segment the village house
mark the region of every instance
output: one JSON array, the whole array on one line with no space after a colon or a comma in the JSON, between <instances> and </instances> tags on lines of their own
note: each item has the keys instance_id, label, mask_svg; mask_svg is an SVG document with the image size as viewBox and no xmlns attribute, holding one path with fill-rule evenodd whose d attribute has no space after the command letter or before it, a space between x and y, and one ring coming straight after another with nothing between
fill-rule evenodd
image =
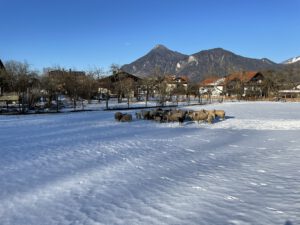
<instances>
[{"instance_id":1,"label":"village house","mask_svg":"<svg viewBox=\"0 0 300 225\"><path fill-rule=\"evenodd\" d=\"M231 97L245 97L249 98L254 97L262 97L264 94L262 86L263 85L264 77L262 73L254 71L247 71L245 72L240 72L234 73L222 78L216 77L211 77L207 78L200 83L199 88L199 93L203 95L209 95L213 97L224 95Z\"/></svg>"},{"instance_id":2,"label":"village house","mask_svg":"<svg viewBox=\"0 0 300 225\"><path fill-rule=\"evenodd\" d=\"M77 71L69 69L70 70L59 69L55 69L57 70L51 70L47 71L47 73L48 77L54 79L52 80L59 81L57 84L56 88L59 93L60 91L60 94L67 94L66 87L68 85L67 80L69 79L70 82L75 85L80 85L80 81L81 82L84 80L85 76L86 75L84 71ZM44 92L44 90L41 91Z\"/></svg>"},{"instance_id":3,"label":"village house","mask_svg":"<svg viewBox=\"0 0 300 225\"><path fill-rule=\"evenodd\" d=\"M137 97L139 94L139 83L142 79L138 77L128 73L122 70L118 70L113 74L109 76L103 78L99 80L99 84L98 91L100 98L104 98L108 95L107 94L111 97L124 97L126 91L127 95L129 90L129 96L132 97Z\"/></svg>"},{"instance_id":4,"label":"village house","mask_svg":"<svg viewBox=\"0 0 300 225\"><path fill-rule=\"evenodd\" d=\"M60 104L64 105L68 105L72 101L74 106L76 104L76 100L83 99L78 97L80 92L80 88L83 84L85 80L86 75L84 71L78 71L70 69L69 70L61 69L57 69L53 70L49 69L46 73L49 79L53 82L48 90L41 90L42 97L41 98L42 106L46 100L50 105L50 101L55 99L59 104L57 104L56 107Z\"/></svg>"},{"instance_id":5,"label":"village house","mask_svg":"<svg viewBox=\"0 0 300 225\"><path fill-rule=\"evenodd\" d=\"M59 80L68 76L70 76L74 77L78 81L82 80L85 76L85 72L83 71L79 71L68 69L70 70L63 70L57 69L59 70L49 70L48 72L48 76L51 78L55 78L53 79ZM61 88L63 88L62 86Z\"/></svg>"},{"instance_id":6,"label":"village house","mask_svg":"<svg viewBox=\"0 0 300 225\"><path fill-rule=\"evenodd\" d=\"M166 92L171 93L174 89L182 87L186 92L188 85L188 77L186 76L178 76L178 77L174 75L168 75L164 77L164 81L166 84Z\"/></svg>"},{"instance_id":7,"label":"village house","mask_svg":"<svg viewBox=\"0 0 300 225\"><path fill-rule=\"evenodd\" d=\"M77 71L69 69L70 70L63 70L57 69L59 70L49 70L48 72L48 76L53 77L58 77L56 78L63 77L64 75L71 74L77 77L84 76L85 76L85 72L83 71Z\"/></svg>"},{"instance_id":8,"label":"village house","mask_svg":"<svg viewBox=\"0 0 300 225\"><path fill-rule=\"evenodd\" d=\"M59 80L67 76L71 76L79 80L79 82L81 78L82 80L85 75L85 72L83 71L77 71L69 69L70 70L62 70L58 69L56 70L50 70L47 72L48 76L56 80ZM63 86L58 88L63 89ZM61 85L64 85L63 82Z\"/></svg>"},{"instance_id":9,"label":"village house","mask_svg":"<svg viewBox=\"0 0 300 225\"><path fill-rule=\"evenodd\" d=\"M289 98L293 99L291 98L300 98L300 84L299 84L294 87L295 88L290 89L280 90L278 92L278 97L281 98L285 99Z\"/></svg>"},{"instance_id":10,"label":"village house","mask_svg":"<svg viewBox=\"0 0 300 225\"><path fill-rule=\"evenodd\" d=\"M157 81L156 85L154 87L154 96L156 99L160 99L160 101L180 101L184 100L187 93L188 87L188 77L184 76L168 75L165 76L161 78L163 79Z\"/></svg>"},{"instance_id":11,"label":"village house","mask_svg":"<svg viewBox=\"0 0 300 225\"><path fill-rule=\"evenodd\" d=\"M225 92L227 96L244 97L252 98L261 97L264 95L262 86L264 79L264 77L262 73L254 71L248 71L244 72L239 72L228 75L225 79L224 92Z\"/></svg>"},{"instance_id":12,"label":"village house","mask_svg":"<svg viewBox=\"0 0 300 225\"><path fill-rule=\"evenodd\" d=\"M202 95L210 95L213 97L218 97L222 95L223 95L223 90L225 79L225 77L210 77L200 82L199 87L199 93Z\"/></svg>"}]
</instances>

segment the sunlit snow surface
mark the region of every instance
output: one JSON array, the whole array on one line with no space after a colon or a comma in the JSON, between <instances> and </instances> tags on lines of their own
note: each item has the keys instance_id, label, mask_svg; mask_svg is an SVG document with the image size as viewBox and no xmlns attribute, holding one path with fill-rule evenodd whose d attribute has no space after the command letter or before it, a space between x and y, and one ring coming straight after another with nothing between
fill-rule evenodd
<instances>
[{"instance_id":1,"label":"sunlit snow surface","mask_svg":"<svg viewBox=\"0 0 300 225\"><path fill-rule=\"evenodd\" d=\"M218 121L212 125L187 122L182 126L176 124L161 124L150 121L135 121L131 123L116 123L113 118L114 112L91 112L21 116L0 116L0 224L24 225L29 224L168 224L260 224L264 225L285 224L288 220L294 225L300 224L300 104L294 103L226 103L207 107L226 110L227 117L225 121ZM194 109L203 107L190 107Z\"/></svg>"}]
</instances>

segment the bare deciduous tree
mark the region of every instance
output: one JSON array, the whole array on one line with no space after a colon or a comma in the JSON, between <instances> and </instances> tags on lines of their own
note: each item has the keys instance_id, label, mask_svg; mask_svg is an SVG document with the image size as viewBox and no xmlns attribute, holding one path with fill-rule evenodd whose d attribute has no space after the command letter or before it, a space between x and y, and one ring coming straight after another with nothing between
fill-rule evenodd
<instances>
[{"instance_id":1,"label":"bare deciduous tree","mask_svg":"<svg viewBox=\"0 0 300 225\"><path fill-rule=\"evenodd\" d=\"M37 77L37 73L31 70L29 64L26 62L23 63L15 61L10 61L5 64L5 66L7 75L9 85L8 85L11 89L11 91L16 91L20 97L21 99L21 103L19 100L19 109L20 107L22 113L25 113L26 109L26 106L29 107L29 95L32 88L36 86L38 78Z\"/></svg>"}]
</instances>

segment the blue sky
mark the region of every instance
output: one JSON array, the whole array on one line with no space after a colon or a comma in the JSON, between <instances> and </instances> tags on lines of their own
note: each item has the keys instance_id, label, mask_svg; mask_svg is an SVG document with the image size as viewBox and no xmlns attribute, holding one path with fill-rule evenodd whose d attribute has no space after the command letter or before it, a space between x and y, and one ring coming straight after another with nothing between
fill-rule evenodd
<instances>
[{"instance_id":1,"label":"blue sky","mask_svg":"<svg viewBox=\"0 0 300 225\"><path fill-rule=\"evenodd\" d=\"M121 64L129 63L147 53L157 44L162 44L173 50L188 54L192 54L202 50L219 47L229 50L241 55L254 58L268 58L276 62L280 62L294 56L300 55L300 0L205 0L105 0L0 0L0 59L26 61L31 64L33 68L41 69L46 67L59 65L63 67L87 70L96 66L106 68L113 63Z\"/></svg>"}]
</instances>

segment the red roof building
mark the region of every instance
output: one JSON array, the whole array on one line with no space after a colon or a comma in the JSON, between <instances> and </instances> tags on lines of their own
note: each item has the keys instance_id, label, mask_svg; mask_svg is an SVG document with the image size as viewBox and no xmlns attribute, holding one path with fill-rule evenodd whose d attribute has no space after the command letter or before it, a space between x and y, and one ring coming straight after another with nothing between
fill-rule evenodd
<instances>
[{"instance_id":1,"label":"red roof building","mask_svg":"<svg viewBox=\"0 0 300 225\"><path fill-rule=\"evenodd\" d=\"M243 83L255 82L259 81L260 82L264 79L263 75L259 72L255 71L248 71L244 72L239 72L228 75L225 80L225 83L235 80L238 80L242 82Z\"/></svg>"},{"instance_id":2,"label":"red roof building","mask_svg":"<svg viewBox=\"0 0 300 225\"><path fill-rule=\"evenodd\" d=\"M239 72L228 75L225 80L225 84L224 89L226 93L228 96L253 97L261 97L263 94L262 85L264 78L263 74L259 72L253 71L248 71L244 72Z\"/></svg>"},{"instance_id":3,"label":"red roof building","mask_svg":"<svg viewBox=\"0 0 300 225\"><path fill-rule=\"evenodd\" d=\"M165 81L170 84L173 83L173 84L178 83L187 84L189 80L187 76L178 76L178 77L174 75L168 75L164 77L164 81Z\"/></svg>"},{"instance_id":4,"label":"red roof building","mask_svg":"<svg viewBox=\"0 0 300 225\"><path fill-rule=\"evenodd\" d=\"M199 87L199 92L202 94L208 94L214 96L219 96L223 94L223 89L225 78L223 77L209 77L200 82Z\"/></svg>"},{"instance_id":5,"label":"red roof building","mask_svg":"<svg viewBox=\"0 0 300 225\"><path fill-rule=\"evenodd\" d=\"M227 76L222 78L218 77L209 77L200 82L199 87L199 92L204 94L208 93L213 96L217 96L223 94L230 96L259 96L263 95L262 87L262 83L264 79L264 77L262 73L255 71L247 71L243 72L238 72L230 74Z\"/></svg>"},{"instance_id":6,"label":"red roof building","mask_svg":"<svg viewBox=\"0 0 300 225\"><path fill-rule=\"evenodd\" d=\"M208 86L223 85L224 85L225 78L223 77L219 78L221 77L211 77L207 78L200 82L199 86L205 87Z\"/></svg>"}]
</instances>

